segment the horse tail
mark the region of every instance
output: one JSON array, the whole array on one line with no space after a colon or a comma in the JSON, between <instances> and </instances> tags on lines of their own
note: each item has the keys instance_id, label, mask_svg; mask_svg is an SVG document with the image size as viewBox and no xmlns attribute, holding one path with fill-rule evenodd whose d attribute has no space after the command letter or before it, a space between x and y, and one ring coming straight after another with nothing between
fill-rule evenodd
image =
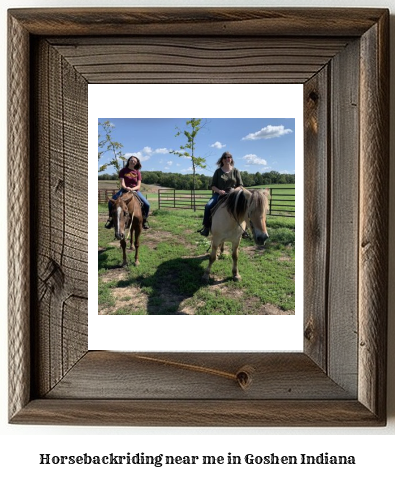
<instances>
[{"instance_id":1,"label":"horse tail","mask_svg":"<svg viewBox=\"0 0 395 478\"><path fill-rule=\"evenodd\" d=\"M248 204L248 201L242 189L238 191L235 191L230 194L229 195L226 201L226 206L227 210L231 215L235 217L237 221L241 221L243 218L246 212Z\"/></svg>"}]
</instances>

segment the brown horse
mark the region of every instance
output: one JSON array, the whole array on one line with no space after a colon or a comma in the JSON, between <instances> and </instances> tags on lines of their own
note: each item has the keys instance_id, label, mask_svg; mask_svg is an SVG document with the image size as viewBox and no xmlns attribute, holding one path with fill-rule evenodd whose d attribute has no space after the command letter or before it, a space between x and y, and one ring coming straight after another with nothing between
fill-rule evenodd
<instances>
[{"instance_id":1,"label":"brown horse","mask_svg":"<svg viewBox=\"0 0 395 478\"><path fill-rule=\"evenodd\" d=\"M268 201L269 191L255 190L251 192L241 187L240 189L230 193L226 199L219 204L213 215L211 228L212 238L212 247L209 259L209 264L203 276L203 280L208 281L210 275L211 267L217 257L217 253L218 247L223 252L224 241L230 241L232 244L232 251L233 267L232 269L233 279L237 281L241 279L238 269L238 249L242 235L245 231L246 227L246 222L248 221L253 234L254 241L258 245L264 245L268 237L266 225L266 216L268 208Z\"/></svg>"},{"instance_id":2,"label":"brown horse","mask_svg":"<svg viewBox=\"0 0 395 478\"><path fill-rule=\"evenodd\" d=\"M126 241L128 240L128 236L130 233L130 250L133 250L133 234L134 232L135 263L136 267L139 263L138 255L139 245L139 239L142 229L143 219L141 206L135 194L131 193L127 193L116 199L110 199L112 206L111 212L114 226L116 239L120 240L120 244L123 252L123 258L122 267L127 265L126 248Z\"/></svg>"}]
</instances>

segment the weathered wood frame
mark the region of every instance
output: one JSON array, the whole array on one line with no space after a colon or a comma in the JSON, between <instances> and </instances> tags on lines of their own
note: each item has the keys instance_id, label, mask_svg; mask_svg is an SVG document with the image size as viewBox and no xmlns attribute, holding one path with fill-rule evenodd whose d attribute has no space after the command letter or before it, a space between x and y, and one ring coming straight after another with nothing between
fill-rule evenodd
<instances>
[{"instance_id":1,"label":"weathered wood frame","mask_svg":"<svg viewBox=\"0 0 395 478\"><path fill-rule=\"evenodd\" d=\"M383 426L386 422L386 351L389 133L389 12L381 9L19 9L9 11L9 422L27 424L226 426ZM87 84L95 82L245 83L304 82L305 122L305 348L303 353L175 353L137 354L87 350L87 263L88 233L79 216L87 213Z\"/></svg>"}]
</instances>

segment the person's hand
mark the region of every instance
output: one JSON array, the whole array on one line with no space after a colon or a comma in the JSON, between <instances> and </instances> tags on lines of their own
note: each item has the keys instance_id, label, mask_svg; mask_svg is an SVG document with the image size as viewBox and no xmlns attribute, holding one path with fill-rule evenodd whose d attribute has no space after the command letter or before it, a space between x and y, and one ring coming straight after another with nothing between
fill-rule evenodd
<instances>
[{"instance_id":1,"label":"person's hand","mask_svg":"<svg viewBox=\"0 0 395 478\"><path fill-rule=\"evenodd\" d=\"M219 190L218 193L221 195L223 195L227 193L223 190Z\"/></svg>"}]
</instances>

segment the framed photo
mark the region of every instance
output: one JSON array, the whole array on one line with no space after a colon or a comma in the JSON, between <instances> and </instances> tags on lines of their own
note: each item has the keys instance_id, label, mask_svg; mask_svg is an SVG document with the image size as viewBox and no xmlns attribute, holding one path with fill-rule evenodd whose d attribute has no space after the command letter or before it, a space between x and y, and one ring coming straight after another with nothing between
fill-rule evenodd
<instances>
[{"instance_id":1,"label":"framed photo","mask_svg":"<svg viewBox=\"0 0 395 478\"><path fill-rule=\"evenodd\" d=\"M9 238L9 419L11 423L38 424L160 426L383 426L386 422L386 360L389 131L389 12L385 9L186 9L83 8L79 9L17 9L9 11ZM242 84L303 83L304 119L304 352L120 352L88 350L88 252L91 240L88 233L88 85L97 83ZM240 334L255 334L240 321Z\"/></svg>"}]
</instances>

